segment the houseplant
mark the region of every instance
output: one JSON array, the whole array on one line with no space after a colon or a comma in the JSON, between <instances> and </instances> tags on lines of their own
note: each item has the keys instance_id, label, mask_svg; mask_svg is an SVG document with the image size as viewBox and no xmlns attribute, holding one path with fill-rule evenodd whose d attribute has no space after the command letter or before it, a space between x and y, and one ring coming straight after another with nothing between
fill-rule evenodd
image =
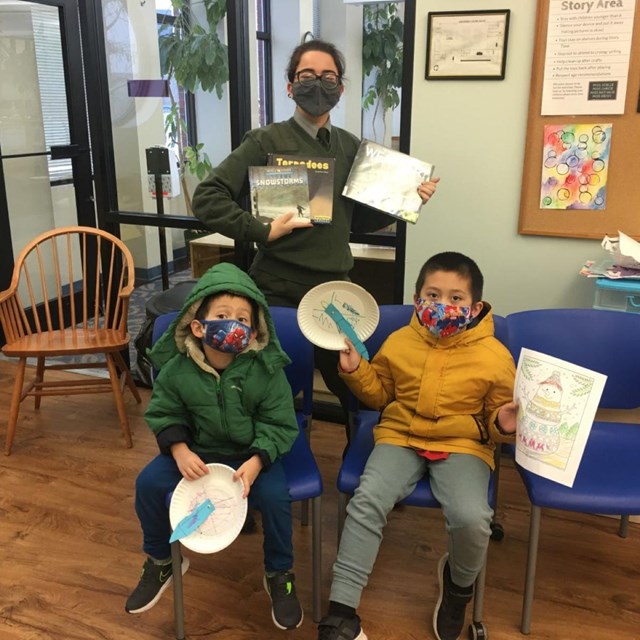
<instances>
[{"instance_id":1,"label":"houseplant","mask_svg":"<svg viewBox=\"0 0 640 640\"><path fill-rule=\"evenodd\" d=\"M188 141L187 124L181 114L178 101L183 99L185 91L193 93L198 89L208 92L215 91L218 98L222 98L224 85L228 82L229 74L227 48L219 36L220 27L226 13L226 0L170 0L175 13L159 25L159 43L161 72L169 81L171 106L165 117L165 131L171 145L175 147L181 166L181 181L188 213L191 214L191 199L184 172L188 171L201 181L213 167L203 147L203 143ZM178 86L179 96L175 96L172 86Z\"/></svg>"},{"instance_id":2,"label":"houseplant","mask_svg":"<svg viewBox=\"0 0 640 640\"><path fill-rule=\"evenodd\" d=\"M402 81L403 51L403 23L398 13L398 4L396 2L365 5L363 11L363 46L362 59L364 76L372 80L363 97L363 108L368 109L374 106L373 123L374 136L376 119L380 114L384 123L385 137L387 130L387 120L391 113L400 103L399 91Z\"/></svg>"}]
</instances>

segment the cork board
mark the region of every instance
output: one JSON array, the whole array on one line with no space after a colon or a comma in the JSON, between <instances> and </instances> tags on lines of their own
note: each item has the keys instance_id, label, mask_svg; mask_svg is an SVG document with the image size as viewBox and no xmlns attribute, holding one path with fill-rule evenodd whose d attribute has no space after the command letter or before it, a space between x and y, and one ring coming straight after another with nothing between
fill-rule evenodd
<instances>
[{"instance_id":1,"label":"cork board","mask_svg":"<svg viewBox=\"0 0 640 640\"><path fill-rule=\"evenodd\" d=\"M619 115L567 115L541 116L541 111L549 5L549 0L539 0L538 4L525 149L519 220L519 230L521 234L600 239L606 234L617 235L618 229L640 241L640 8L636 6L630 55L630 63L624 113ZM608 168L606 202L604 209L541 209L541 187L543 176L543 159L546 125L586 124L591 123L608 123L612 125Z\"/></svg>"}]
</instances>

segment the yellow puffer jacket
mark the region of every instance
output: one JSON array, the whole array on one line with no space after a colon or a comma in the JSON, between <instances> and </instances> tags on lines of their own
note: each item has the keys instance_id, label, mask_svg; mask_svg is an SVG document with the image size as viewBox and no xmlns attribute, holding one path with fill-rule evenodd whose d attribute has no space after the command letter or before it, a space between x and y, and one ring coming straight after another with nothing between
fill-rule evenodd
<instances>
[{"instance_id":1,"label":"yellow puffer jacket","mask_svg":"<svg viewBox=\"0 0 640 640\"><path fill-rule=\"evenodd\" d=\"M490 306L486 302L479 322L465 331L451 337L436 339L413 315L409 325L391 334L370 363L363 359L355 372L340 374L352 391L364 404L383 413L374 431L376 444L384 443L424 450L472 454L481 458L493 469L495 442L512 441L513 436L501 434L495 425L498 409L513 398L515 367L510 353L494 336L494 325Z\"/></svg>"}]
</instances>

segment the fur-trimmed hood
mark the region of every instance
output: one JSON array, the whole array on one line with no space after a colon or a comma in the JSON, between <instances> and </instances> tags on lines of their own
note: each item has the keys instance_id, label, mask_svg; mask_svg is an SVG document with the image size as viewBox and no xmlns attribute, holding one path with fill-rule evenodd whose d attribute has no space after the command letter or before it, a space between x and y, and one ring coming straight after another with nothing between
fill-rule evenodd
<instances>
[{"instance_id":1,"label":"fur-trimmed hood","mask_svg":"<svg viewBox=\"0 0 640 640\"><path fill-rule=\"evenodd\" d=\"M268 369L284 367L291 361L281 347L276 335L274 325L264 296L251 277L231 263L221 263L209 269L194 286L177 317L158 340L148 354L154 366L159 369L178 353L187 353L201 368L214 372L205 359L200 340L193 336L190 326L202 301L207 297L215 293L228 292L243 296L256 302L259 309L258 319L253 319L254 327L257 331L257 338L244 351L258 351Z\"/></svg>"}]
</instances>

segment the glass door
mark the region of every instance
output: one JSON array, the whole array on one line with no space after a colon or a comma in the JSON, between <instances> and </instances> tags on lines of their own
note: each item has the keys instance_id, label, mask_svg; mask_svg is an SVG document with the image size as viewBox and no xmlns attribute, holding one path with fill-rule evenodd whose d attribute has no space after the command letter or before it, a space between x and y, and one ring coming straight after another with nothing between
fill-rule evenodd
<instances>
[{"instance_id":1,"label":"glass door","mask_svg":"<svg viewBox=\"0 0 640 640\"><path fill-rule=\"evenodd\" d=\"M78 17L78 0L44 0L33 2L14 0L0 0L0 290L6 289L10 281L15 257L30 240L42 232L54 228L71 225L96 226L80 32Z\"/></svg>"}]
</instances>

